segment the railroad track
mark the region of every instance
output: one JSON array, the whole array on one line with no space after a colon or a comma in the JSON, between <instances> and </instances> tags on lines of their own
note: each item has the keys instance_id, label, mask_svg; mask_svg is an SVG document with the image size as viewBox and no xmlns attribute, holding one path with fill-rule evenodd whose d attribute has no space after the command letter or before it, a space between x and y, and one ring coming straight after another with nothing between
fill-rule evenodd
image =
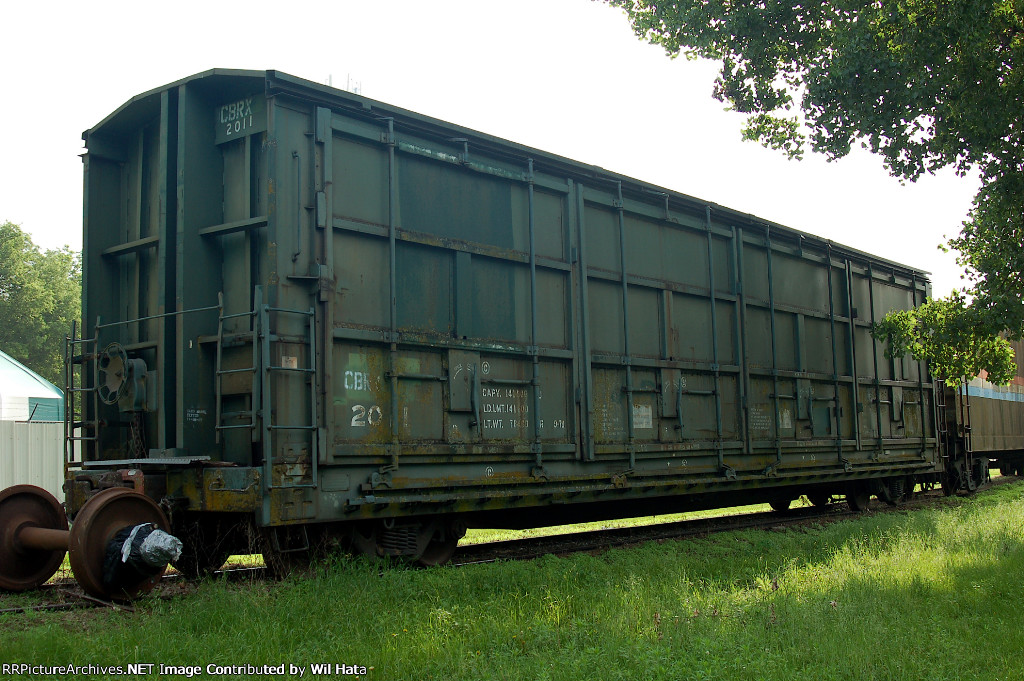
<instances>
[{"instance_id":1,"label":"railroad track","mask_svg":"<svg viewBox=\"0 0 1024 681\"><path fill-rule=\"evenodd\" d=\"M690 538L743 529L776 529L812 523L831 522L855 516L844 502L819 507L811 506L793 508L785 512L766 511L719 516L645 525L464 545L457 549L450 563L455 566L464 566L508 560L530 560L545 555L565 555L638 545L648 542ZM49 581L34 592L44 601L0 609L0 616L28 612L69 610L94 607L107 607L131 612L135 610L131 605L110 602L84 595L71 576ZM942 498L942 492L936 490L916 493L914 497L893 508L879 502L873 506L872 513L917 508L928 505ZM268 571L262 566L225 568L216 572L214 577L232 580L265 579ZM178 596L182 592L163 588L185 581L180 573L172 572L163 577L160 592L154 593L153 597L166 599Z\"/></svg>"},{"instance_id":2,"label":"railroad track","mask_svg":"<svg viewBox=\"0 0 1024 681\"><path fill-rule=\"evenodd\" d=\"M494 562L498 560L527 560L549 554L566 555L573 553L600 551L612 548L633 546L648 542L690 538L743 529L773 529L823 521L830 522L858 515L849 510L845 503L836 503L820 507L810 506L796 507L784 512L763 511L685 520L675 522L588 531L577 533L473 544L458 547L452 559L452 565L465 565ZM921 507L943 497L940 490L920 492L897 506L889 506L877 501L870 513Z\"/></svg>"},{"instance_id":3,"label":"railroad track","mask_svg":"<svg viewBox=\"0 0 1024 681\"><path fill-rule=\"evenodd\" d=\"M741 514L620 528L613 528L575 533L467 545L458 547L451 562L457 566L494 562L500 560L530 560L547 554L566 555L574 553L601 551L612 548L633 546L648 542L688 538L742 529L783 527L820 519L842 517L852 515L842 503L823 508L809 507L793 509L783 514L772 511Z\"/></svg>"}]
</instances>

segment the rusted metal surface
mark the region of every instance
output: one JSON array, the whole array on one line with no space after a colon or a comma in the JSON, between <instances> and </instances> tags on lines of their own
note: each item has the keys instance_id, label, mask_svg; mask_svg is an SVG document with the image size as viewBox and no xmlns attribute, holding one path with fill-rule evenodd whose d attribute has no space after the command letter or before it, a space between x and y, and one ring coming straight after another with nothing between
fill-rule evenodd
<instances>
[{"instance_id":1,"label":"rusted metal surface","mask_svg":"<svg viewBox=\"0 0 1024 681\"><path fill-rule=\"evenodd\" d=\"M50 578L60 566L66 553L68 522L62 506L51 494L40 488L30 485L16 485L0 491L0 590L21 591L35 588Z\"/></svg>"},{"instance_id":2,"label":"rusted metal surface","mask_svg":"<svg viewBox=\"0 0 1024 681\"><path fill-rule=\"evenodd\" d=\"M110 488L92 497L77 516L74 529L70 536L68 548L71 567L77 581L90 596L107 600L130 600L151 590L159 580L163 570L151 577L132 583L123 583L112 587L104 582L104 566L108 545L117 533L129 527L145 523L155 523L160 530L168 531L170 526L164 514L156 504L146 496L124 488Z\"/></svg>"}]
</instances>

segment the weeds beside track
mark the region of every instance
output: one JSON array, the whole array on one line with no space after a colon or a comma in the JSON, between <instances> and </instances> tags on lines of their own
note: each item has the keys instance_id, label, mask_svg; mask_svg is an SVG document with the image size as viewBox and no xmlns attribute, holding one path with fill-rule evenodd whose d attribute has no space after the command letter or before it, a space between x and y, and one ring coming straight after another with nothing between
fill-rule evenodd
<instances>
[{"instance_id":1,"label":"weeds beside track","mask_svg":"<svg viewBox=\"0 0 1024 681\"><path fill-rule=\"evenodd\" d=\"M1024 482L1011 482L966 499L954 499L910 512L882 513L802 524L799 531L742 530L679 541L649 542L627 549L424 570L341 557L308 575L241 583L216 578L136 605L136 612L42 612L0 617L0 637L4 661L118 664L133 660L170 664L298 664L325 661L365 665L374 679L634 679L1018 679L1024 644L1018 613L1024 608Z\"/></svg>"},{"instance_id":2,"label":"weeds beside track","mask_svg":"<svg viewBox=\"0 0 1024 681\"><path fill-rule=\"evenodd\" d=\"M458 548L449 565L454 567L511 560L531 560L547 555L569 556L575 553L595 553L618 547L639 546L646 542L702 537L729 531L761 529L779 529L811 523L831 522L853 515L844 502L815 507L805 501L782 513L766 509L768 505L758 505L713 515L714 511L617 521L608 526L598 523L549 528L550 532L532 536L532 532L483 533L490 536L520 535L514 538L471 542ZM68 568L64 569L53 579L38 589L25 595L26 601L9 607L0 607L0 615L40 611L82 609L105 607L127 612L135 611L131 604L110 602L87 595L78 586ZM263 579L269 576L259 555L237 556L210 577L229 581ZM877 501L872 512L882 512L914 508L941 502L941 493L937 491L920 491L898 506L887 506ZM184 577L171 568L162 578L162 585L147 597L166 599L178 595L189 587L182 585ZM997 479L997 484L1004 484L1009 479Z\"/></svg>"}]
</instances>

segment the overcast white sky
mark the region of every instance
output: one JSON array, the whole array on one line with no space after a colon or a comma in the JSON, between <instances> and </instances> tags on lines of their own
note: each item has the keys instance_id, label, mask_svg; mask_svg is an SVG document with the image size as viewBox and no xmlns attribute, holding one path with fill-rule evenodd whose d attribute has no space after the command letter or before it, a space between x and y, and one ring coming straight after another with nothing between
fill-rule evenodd
<instances>
[{"instance_id":1,"label":"overcast white sky","mask_svg":"<svg viewBox=\"0 0 1024 681\"><path fill-rule=\"evenodd\" d=\"M668 59L660 49L638 41L621 12L590 0L422 0L246 2L7 2L0 11L6 69L0 104L0 219L19 223L43 248L81 247L81 133L136 94L209 68L275 69L344 88L349 77L360 83L363 95L693 195L933 272L934 294L943 295L960 282L952 255L938 252L936 245L958 232L978 184L947 172L904 186L888 176L878 159L863 151L834 164L815 157L797 163L740 138L741 118L710 97L715 64Z\"/></svg>"}]
</instances>

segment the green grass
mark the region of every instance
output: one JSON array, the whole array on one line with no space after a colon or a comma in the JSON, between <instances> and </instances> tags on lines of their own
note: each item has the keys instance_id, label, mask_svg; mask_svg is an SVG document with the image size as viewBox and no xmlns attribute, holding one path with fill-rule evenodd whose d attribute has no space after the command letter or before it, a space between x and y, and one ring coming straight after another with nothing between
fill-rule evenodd
<instances>
[{"instance_id":1,"label":"green grass","mask_svg":"<svg viewBox=\"0 0 1024 681\"><path fill-rule=\"evenodd\" d=\"M1021 679L1024 636L1024 483L1016 482L930 510L879 514L808 529L732 532L701 540L670 541L592 555L425 570L339 557L310 576L247 584L207 581L170 600L147 600L132 614L98 611L0 616L0 662L123 664L137 661L170 664L299 664L324 661L366 665L371 679L914 679Z\"/></svg>"}]
</instances>

